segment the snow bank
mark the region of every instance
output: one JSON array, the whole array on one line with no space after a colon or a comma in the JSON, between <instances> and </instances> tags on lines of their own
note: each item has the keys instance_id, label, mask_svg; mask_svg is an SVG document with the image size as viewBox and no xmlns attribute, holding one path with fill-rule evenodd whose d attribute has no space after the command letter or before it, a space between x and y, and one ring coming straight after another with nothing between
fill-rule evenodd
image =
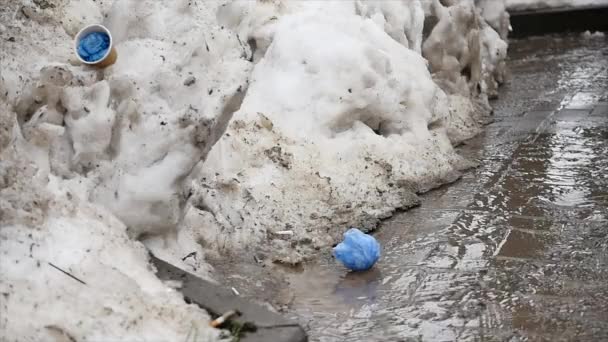
<instances>
[{"instance_id":1,"label":"snow bank","mask_svg":"<svg viewBox=\"0 0 608 342\"><path fill-rule=\"evenodd\" d=\"M264 49L253 71L247 95L224 135L211 151L199 174L192 177L193 197L184 222L186 227L198 227L200 241L223 252L238 250L263 251L273 260L296 263L335 243L349 225L371 230L394 210L417 204L416 194L456 178L460 170L470 165L454 152L451 146L479 132L481 119L488 112L487 94L495 95L498 83L503 80L506 44L485 20L472 1L463 1L447 7L436 1L427 9L420 1L365 2L361 1L309 2L283 2L224 9L224 13L240 13L232 26ZM434 16L437 22L421 45L425 10L428 17ZM262 11L269 17L264 26L248 17ZM289 229L294 235L279 234Z\"/></svg>"},{"instance_id":2,"label":"snow bank","mask_svg":"<svg viewBox=\"0 0 608 342\"><path fill-rule=\"evenodd\" d=\"M418 202L416 194L455 179L470 163L456 154L452 146L476 134L490 109L487 100L503 80L508 18L502 1L381 1L194 1L121 0L98 2L90 0L20 0L0 8L2 73L0 92L2 109L1 217L2 259L2 310L15 318L35 311L38 320L3 320L10 337L25 335L44 340L49 333L78 338L94 330L101 339L149 339L182 340L193 331L208 340L218 336L206 326L206 313L183 302L178 295L154 277L141 241L158 255L206 278L211 270L204 260L205 253L266 254L270 260L297 263L336 243L350 225L374 230L379 220ZM118 55L116 64L102 71L78 65L72 50L72 37L83 25L103 21L112 31ZM83 280L84 285L50 266L49 262ZM198 257L181 261L193 251ZM50 316L59 310L68 316Z\"/></svg>"},{"instance_id":3,"label":"snow bank","mask_svg":"<svg viewBox=\"0 0 608 342\"><path fill-rule=\"evenodd\" d=\"M145 235L176 235L186 197L181 183L219 137L246 88L250 63L242 59L243 49L236 35L215 24L215 3L205 7L190 6L188 2L121 1L105 8L89 1L59 1L37 2L22 1L2 7L2 66L1 101L3 105L2 193L2 240L2 267L3 317L20 317L28 311L36 312L36 319L4 321L3 325L10 336L46 340L48 335L59 331L77 339L86 338L133 340L184 340L194 329L205 341L217 335L208 325L209 318L204 311L184 303L180 296L156 279L143 246L132 239ZM77 32L74 21L99 20L102 13L115 33L119 60L104 72L73 64L71 33ZM188 270L207 276L209 267L200 259L189 258ZM49 266L49 262L80 275L87 285L80 284ZM179 248L190 248L202 257L201 247L191 239L186 239ZM96 9L92 18L79 16L90 8ZM28 172L36 177L36 182L29 183ZM36 220L28 220L33 210Z\"/></svg>"},{"instance_id":4,"label":"snow bank","mask_svg":"<svg viewBox=\"0 0 608 342\"><path fill-rule=\"evenodd\" d=\"M346 224L356 224L372 230L379 218L389 216L395 209L415 203L415 184L438 182L461 161L452 151L450 142L442 132L444 119L448 114L446 96L433 82L422 57L395 41L373 22L356 15L342 17L334 13L324 13L312 9L284 16L276 26L272 43L252 74L251 84L240 111L236 113L226 133L214 147L194 184L192 224L205 228L200 237L211 245L215 239L231 239L228 249L266 244L269 239L274 258L286 262L297 262L317 249L331 245ZM287 240L275 232L286 229L295 231L295 235ZM200 208L212 214L215 222L210 225L199 212ZM429 157L412 161L413 154Z\"/></svg>"},{"instance_id":5,"label":"snow bank","mask_svg":"<svg viewBox=\"0 0 608 342\"><path fill-rule=\"evenodd\" d=\"M608 6L608 0L506 0L508 10L513 11L533 10L540 9L556 8L567 7L576 7L599 6Z\"/></svg>"},{"instance_id":6,"label":"snow bank","mask_svg":"<svg viewBox=\"0 0 608 342\"><path fill-rule=\"evenodd\" d=\"M114 340L145 341L160 340L173 341L182 340L196 332L201 340L215 340L219 335L208 327L209 316L196 306L185 304L181 295L158 280L149 265L146 248L126 235L126 226L108 211L79 199L77 194L61 184L62 180L48 172L48 143L62 134L62 128L53 124L40 125L27 133L29 142L20 134L15 114L3 105L0 109L0 121L2 129L0 133L0 214L2 221L0 232L1 307L0 324L2 339L47 341Z\"/></svg>"}]
</instances>

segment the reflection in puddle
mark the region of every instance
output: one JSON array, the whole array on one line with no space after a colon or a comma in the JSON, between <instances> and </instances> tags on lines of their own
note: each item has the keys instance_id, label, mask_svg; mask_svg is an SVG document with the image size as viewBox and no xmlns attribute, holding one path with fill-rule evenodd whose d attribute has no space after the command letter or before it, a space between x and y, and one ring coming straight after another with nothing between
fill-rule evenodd
<instances>
[{"instance_id":1,"label":"reflection in puddle","mask_svg":"<svg viewBox=\"0 0 608 342\"><path fill-rule=\"evenodd\" d=\"M376 298L378 288L382 279L381 276L381 272L376 268L365 272L357 273L351 272L347 273L335 287L334 294L342 299L345 304L354 304L359 302L353 302L353 299L359 300L367 300L373 302Z\"/></svg>"},{"instance_id":2,"label":"reflection in puddle","mask_svg":"<svg viewBox=\"0 0 608 342\"><path fill-rule=\"evenodd\" d=\"M517 230L511 230L501 247L497 255L499 257L528 258L540 257L545 244L546 237L541 235Z\"/></svg>"}]
</instances>

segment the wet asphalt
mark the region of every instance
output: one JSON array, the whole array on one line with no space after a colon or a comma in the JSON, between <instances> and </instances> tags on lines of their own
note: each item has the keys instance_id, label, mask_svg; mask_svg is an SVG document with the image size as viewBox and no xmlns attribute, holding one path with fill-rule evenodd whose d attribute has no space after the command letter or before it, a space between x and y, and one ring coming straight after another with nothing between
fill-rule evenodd
<instances>
[{"instance_id":1,"label":"wet asphalt","mask_svg":"<svg viewBox=\"0 0 608 342\"><path fill-rule=\"evenodd\" d=\"M287 313L300 321L314 341L608 341L608 38L572 35L536 37L510 41L510 76L494 105L493 121L480 135L459 148L459 152L479 162L479 167L468 172L457 182L424 195L420 206L386 220L375 234L383 246L383 257L373 270L363 273L348 273L330 257L287 273L291 293Z\"/></svg>"}]
</instances>

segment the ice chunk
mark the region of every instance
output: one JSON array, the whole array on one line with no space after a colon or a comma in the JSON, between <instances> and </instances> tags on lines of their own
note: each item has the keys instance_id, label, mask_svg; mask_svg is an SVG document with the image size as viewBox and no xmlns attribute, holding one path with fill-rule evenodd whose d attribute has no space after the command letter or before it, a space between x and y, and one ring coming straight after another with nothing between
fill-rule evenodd
<instances>
[{"instance_id":1,"label":"ice chunk","mask_svg":"<svg viewBox=\"0 0 608 342\"><path fill-rule=\"evenodd\" d=\"M344 240L333 249L334 256L344 264L348 268L354 271L362 271L370 269L380 257L380 246L376 239L370 235L365 234L356 228L350 228L344 235Z\"/></svg>"}]
</instances>

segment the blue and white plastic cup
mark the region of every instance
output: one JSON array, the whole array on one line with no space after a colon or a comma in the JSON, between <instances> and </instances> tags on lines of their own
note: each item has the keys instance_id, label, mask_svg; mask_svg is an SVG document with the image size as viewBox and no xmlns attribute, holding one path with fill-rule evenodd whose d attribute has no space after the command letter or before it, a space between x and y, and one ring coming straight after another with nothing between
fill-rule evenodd
<instances>
[{"instance_id":1,"label":"blue and white plastic cup","mask_svg":"<svg viewBox=\"0 0 608 342\"><path fill-rule=\"evenodd\" d=\"M112 36L109 30L105 26L97 24L93 24L85 27L79 31L75 38L74 50L76 55L78 59L81 63L101 68L104 68L113 64L114 64L117 58L117 54L115 49L113 45ZM106 52L102 57L92 61L91 60L87 60L80 55L79 51L79 47L81 40L91 33L100 32L106 34L109 38L109 46Z\"/></svg>"}]
</instances>

